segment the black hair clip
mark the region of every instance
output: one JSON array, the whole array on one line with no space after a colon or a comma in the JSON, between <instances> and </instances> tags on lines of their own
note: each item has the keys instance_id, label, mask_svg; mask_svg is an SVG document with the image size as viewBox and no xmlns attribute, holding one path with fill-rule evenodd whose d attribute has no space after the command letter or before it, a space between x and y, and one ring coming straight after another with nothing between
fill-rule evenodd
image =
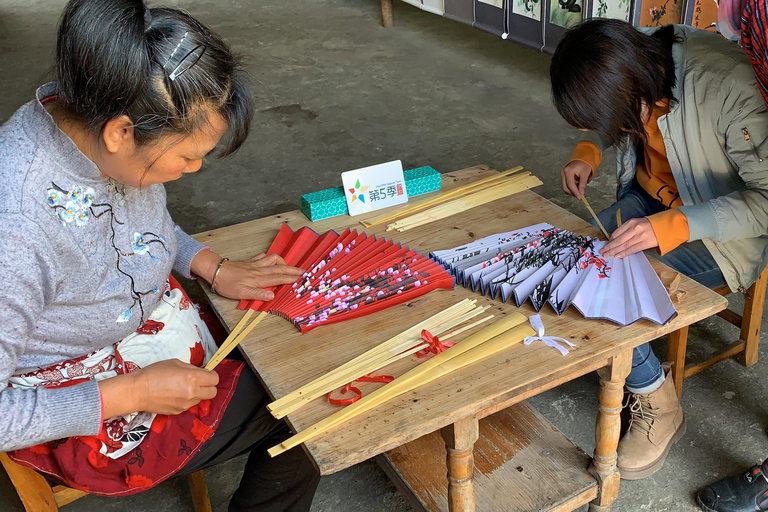
<instances>
[{"instance_id":1,"label":"black hair clip","mask_svg":"<svg viewBox=\"0 0 768 512\"><path fill-rule=\"evenodd\" d=\"M177 65L170 71L168 71L169 65L183 45L190 32L186 32L166 61L163 67L166 70L169 80L173 81L182 75L197 63L206 51L207 47L201 44L188 51L179 61Z\"/></svg>"},{"instance_id":2,"label":"black hair clip","mask_svg":"<svg viewBox=\"0 0 768 512\"><path fill-rule=\"evenodd\" d=\"M207 48L205 45L198 45L184 56L178 65L168 76L171 81L173 81L177 78L182 75L197 63L203 55Z\"/></svg>"}]
</instances>

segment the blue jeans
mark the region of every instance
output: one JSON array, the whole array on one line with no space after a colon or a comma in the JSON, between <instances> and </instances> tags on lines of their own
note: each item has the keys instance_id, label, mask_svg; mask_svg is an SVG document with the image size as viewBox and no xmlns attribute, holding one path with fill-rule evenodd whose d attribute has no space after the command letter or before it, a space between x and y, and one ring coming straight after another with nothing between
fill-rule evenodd
<instances>
[{"instance_id":1,"label":"blue jeans","mask_svg":"<svg viewBox=\"0 0 768 512\"><path fill-rule=\"evenodd\" d=\"M653 255L660 261L675 270L710 288L717 288L726 284L725 278L703 242L699 240L685 243L663 256ZM634 181L630 192L611 206L598 214L598 218L609 234L617 229L616 212L620 208L622 222L632 218L645 217L668 209L662 203L651 196ZM662 375L661 365L651 348L649 342L634 349L632 365L632 369L626 380L626 386L633 393L645 393L655 390L655 385ZM595 225L594 219L590 222Z\"/></svg>"}]
</instances>

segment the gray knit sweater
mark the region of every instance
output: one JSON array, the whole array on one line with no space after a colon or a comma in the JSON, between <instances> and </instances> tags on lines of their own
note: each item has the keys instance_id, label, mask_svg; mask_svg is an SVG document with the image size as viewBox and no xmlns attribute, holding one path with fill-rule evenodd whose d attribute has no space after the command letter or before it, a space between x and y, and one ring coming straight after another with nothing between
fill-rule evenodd
<instances>
[{"instance_id":1,"label":"gray knit sweater","mask_svg":"<svg viewBox=\"0 0 768 512\"><path fill-rule=\"evenodd\" d=\"M133 332L147 319L172 268L189 277L191 260L204 247L175 226L166 208L165 188L158 184L142 190L123 186L104 175L57 126L39 101L56 93L56 84L48 84L38 89L36 100L22 106L0 130L0 281L4 285L0 306L0 453L64 437L99 433L101 408L98 386L94 381L59 389L20 389L7 386L9 376L22 370L81 356L116 342Z\"/></svg>"}]
</instances>

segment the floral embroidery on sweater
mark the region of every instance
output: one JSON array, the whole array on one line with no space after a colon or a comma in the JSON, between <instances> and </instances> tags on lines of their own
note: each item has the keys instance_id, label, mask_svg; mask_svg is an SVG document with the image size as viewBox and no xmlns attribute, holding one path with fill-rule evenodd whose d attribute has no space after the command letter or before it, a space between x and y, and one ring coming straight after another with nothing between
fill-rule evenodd
<instances>
[{"instance_id":1,"label":"floral embroidery on sweater","mask_svg":"<svg viewBox=\"0 0 768 512\"><path fill-rule=\"evenodd\" d=\"M87 224L91 216L91 207L95 198L95 193L94 189L90 187L84 188L78 185L73 185L71 191L67 191L52 182L52 188L47 190L47 204L56 211L57 218L63 226L74 221L76 226L81 227Z\"/></svg>"},{"instance_id":2,"label":"floral embroidery on sweater","mask_svg":"<svg viewBox=\"0 0 768 512\"><path fill-rule=\"evenodd\" d=\"M141 315L141 324L143 324L145 313L141 300L142 296L159 292L158 286L146 291L139 291L134 277L123 269L122 262L125 257L147 255L154 261L161 261L150 249L157 244L167 257L172 257L167 241L163 236L150 232L134 232L133 240L130 251L124 251L118 248L115 242L117 231L116 226L124 224L115 216L115 208L124 207L126 200L125 186L108 177L107 184L108 190L116 207L109 203L95 203L95 192L93 188L74 184L69 192L52 181L52 187L47 190L47 204L54 210L61 225L65 226L73 222L79 227L85 226L91 218L99 219L105 215L109 216L111 232L109 242L116 255L116 270L130 281L130 293L133 303L117 317L116 323L128 322L132 317L134 308L138 305Z\"/></svg>"},{"instance_id":3,"label":"floral embroidery on sweater","mask_svg":"<svg viewBox=\"0 0 768 512\"><path fill-rule=\"evenodd\" d=\"M171 257L171 253L167 246L167 241L163 236L148 232L143 233L135 232L134 235L134 241L132 245L134 253L139 255L148 254L152 260L159 261L159 259L150 252L150 244L159 244L165 252L167 256ZM153 237L153 239L149 239L149 237Z\"/></svg>"}]
</instances>

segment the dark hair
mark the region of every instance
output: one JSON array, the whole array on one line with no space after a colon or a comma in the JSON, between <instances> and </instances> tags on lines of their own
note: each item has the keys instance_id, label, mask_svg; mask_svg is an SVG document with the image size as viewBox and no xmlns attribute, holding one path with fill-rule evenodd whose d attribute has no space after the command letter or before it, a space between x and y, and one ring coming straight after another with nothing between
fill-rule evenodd
<instances>
[{"instance_id":1,"label":"dark hair","mask_svg":"<svg viewBox=\"0 0 768 512\"><path fill-rule=\"evenodd\" d=\"M652 110L657 102L665 99L674 102L673 89L676 81L672 49L673 44L678 41L671 25L660 28L650 36L642 33L624 21L608 19L588 20L567 33L557 46L550 67L553 101L558 113L570 124L581 129L595 130L615 146L628 140L635 144L646 139L642 112L643 101Z\"/></svg>"},{"instance_id":2,"label":"dark hair","mask_svg":"<svg viewBox=\"0 0 768 512\"><path fill-rule=\"evenodd\" d=\"M58 32L56 63L59 103L67 114L90 130L102 130L107 121L125 114L132 120L136 145L143 145L169 134L190 134L207 122L207 113L212 109L223 117L229 127L222 143L222 156L235 152L248 136L252 114L251 100L246 90L245 77L237 60L222 39L186 13L171 8L146 8L142 0L70 0L63 13Z\"/></svg>"}]
</instances>

